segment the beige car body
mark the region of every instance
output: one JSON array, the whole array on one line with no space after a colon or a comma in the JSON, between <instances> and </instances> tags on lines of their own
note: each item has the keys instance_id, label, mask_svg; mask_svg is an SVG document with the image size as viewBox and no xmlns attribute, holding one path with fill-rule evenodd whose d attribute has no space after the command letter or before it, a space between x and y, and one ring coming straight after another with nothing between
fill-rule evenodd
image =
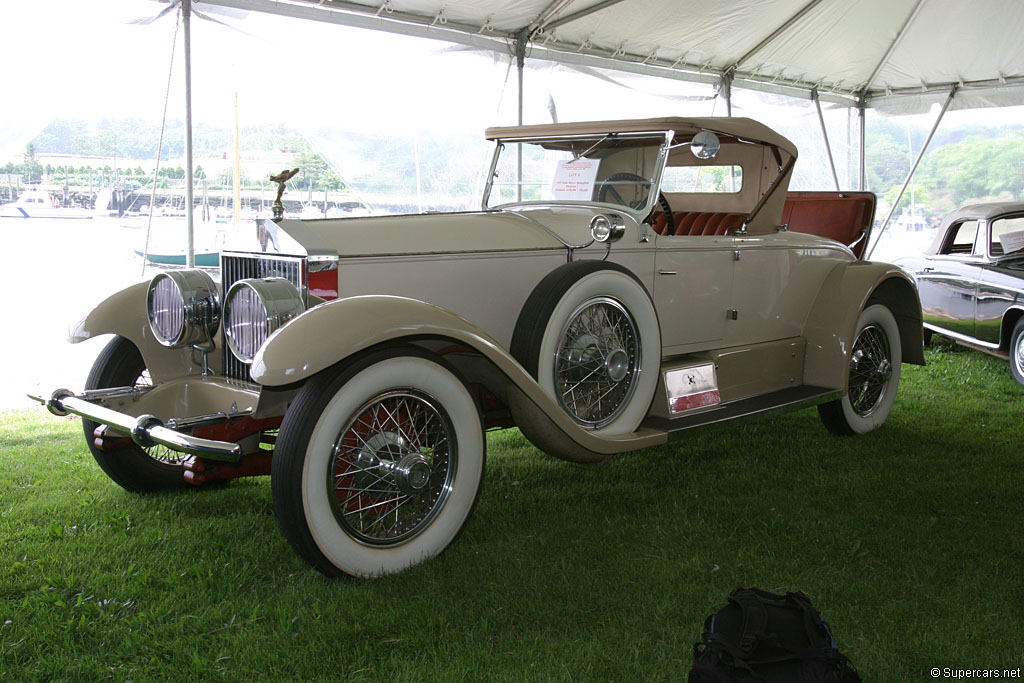
<instances>
[{"instance_id":1,"label":"beige car body","mask_svg":"<svg viewBox=\"0 0 1024 683\"><path fill-rule=\"evenodd\" d=\"M218 331L205 375L197 351L167 348L154 339L146 314L146 284L133 286L106 300L72 330L72 342L110 333L126 337L138 347L158 388L144 395L111 399L107 406L131 415L151 414L163 419L247 410L259 418L281 416L299 387L312 376L382 344L406 341L434 350L454 345L460 349L449 358L470 383L480 383L510 410L515 422L542 450L573 461L598 462L612 454L665 442L671 433L707 422L833 400L846 391L858 316L870 300L887 304L899 324L904 362L923 363L920 309L913 280L893 265L859 261L845 245L817 236L778 229L796 150L790 141L749 119L672 119L489 129L488 139L507 141L534 137L638 131L663 133L676 144L706 130L723 140L718 157L702 162L683 144L662 152L669 165L733 164L743 169L743 186L739 193L665 193L673 211L742 212L750 218L740 235L660 236L642 221L649 211L581 202L531 202L476 212L340 219L267 221L262 227L265 245L255 235L232 253L270 256L275 251L337 265L339 298L325 302L310 294L308 309L272 334L253 359L250 383L224 378L224 331ZM661 325L660 378L644 422L632 433L607 436L585 428L568 416L509 351L515 327L530 294L547 273L570 261L604 260L624 266L636 276L653 299ZM678 368L714 364L721 404L679 415L671 413L664 374ZM596 213L613 213L622 218L624 234L612 243L593 242L589 226Z\"/></svg>"}]
</instances>

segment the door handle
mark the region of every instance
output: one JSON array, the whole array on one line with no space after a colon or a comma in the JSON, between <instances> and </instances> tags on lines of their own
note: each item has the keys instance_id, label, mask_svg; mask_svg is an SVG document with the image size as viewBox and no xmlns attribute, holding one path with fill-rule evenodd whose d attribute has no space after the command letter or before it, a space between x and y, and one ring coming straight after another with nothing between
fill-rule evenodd
<instances>
[{"instance_id":1,"label":"door handle","mask_svg":"<svg viewBox=\"0 0 1024 683\"><path fill-rule=\"evenodd\" d=\"M932 267L926 267L922 269L922 273L929 273L934 271L935 269Z\"/></svg>"},{"instance_id":2,"label":"door handle","mask_svg":"<svg viewBox=\"0 0 1024 683\"><path fill-rule=\"evenodd\" d=\"M658 272L659 275L676 275L678 271L659 269Z\"/></svg>"}]
</instances>

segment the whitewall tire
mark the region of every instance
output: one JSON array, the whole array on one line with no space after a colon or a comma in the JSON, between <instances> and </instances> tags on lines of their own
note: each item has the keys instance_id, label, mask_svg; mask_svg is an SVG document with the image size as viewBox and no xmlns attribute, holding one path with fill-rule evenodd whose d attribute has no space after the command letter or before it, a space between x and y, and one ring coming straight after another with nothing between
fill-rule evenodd
<instances>
[{"instance_id":1,"label":"whitewall tire","mask_svg":"<svg viewBox=\"0 0 1024 683\"><path fill-rule=\"evenodd\" d=\"M485 463L485 440L478 406L461 379L439 359L413 346L402 346L375 352L352 364L337 366L313 378L302 388L285 417L273 461L272 486L275 509L283 534L306 561L324 574L372 577L398 572L440 553L459 535L474 508L481 485Z\"/></svg>"},{"instance_id":2,"label":"whitewall tire","mask_svg":"<svg viewBox=\"0 0 1024 683\"><path fill-rule=\"evenodd\" d=\"M864 309L859 316L850 355L850 369L846 392L842 398L819 406L820 417L829 430L840 435L864 434L880 427L887 419L895 402L899 381L902 361L901 340L898 326L890 310L883 304L873 304Z\"/></svg>"},{"instance_id":3,"label":"whitewall tire","mask_svg":"<svg viewBox=\"0 0 1024 683\"><path fill-rule=\"evenodd\" d=\"M1012 333L1010 349L1010 360L1012 376L1019 384L1024 385L1024 318L1021 318L1016 324Z\"/></svg>"},{"instance_id":4,"label":"whitewall tire","mask_svg":"<svg viewBox=\"0 0 1024 683\"><path fill-rule=\"evenodd\" d=\"M527 300L516 326L511 347L512 354L537 380L540 386L562 410L583 427L607 436L632 433L647 414L657 385L661 352L660 326L651 297L641 283L626 269L614 263L584 261L568 263L545 277Z\"/></svg>"}]
</instances>

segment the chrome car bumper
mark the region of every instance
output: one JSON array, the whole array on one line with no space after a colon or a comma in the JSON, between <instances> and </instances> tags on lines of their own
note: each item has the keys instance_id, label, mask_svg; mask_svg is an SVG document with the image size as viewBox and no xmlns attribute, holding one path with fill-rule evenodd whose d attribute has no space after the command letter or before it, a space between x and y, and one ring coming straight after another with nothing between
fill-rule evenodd
<instances>
[{"instance_id":1,"label":"chrome car bumper","mask_svg":"<svg viewBox=\"0 0 1024 683\"><path fill-rule=\"evenodd\" d=\"M58 389L47 398L29 392L28 397L45 405L50 412L58 416L76 415L109 426L130 436L135 443L143 448L161 445L176 451L209 459L236 462L240 460L242 451L239 444L200 438L166 427L160 419L152 415L133 416L110 409L95 402L113 394L107 391L90 392L77 396L65 389Z\"/></svg>"}]
</instances>

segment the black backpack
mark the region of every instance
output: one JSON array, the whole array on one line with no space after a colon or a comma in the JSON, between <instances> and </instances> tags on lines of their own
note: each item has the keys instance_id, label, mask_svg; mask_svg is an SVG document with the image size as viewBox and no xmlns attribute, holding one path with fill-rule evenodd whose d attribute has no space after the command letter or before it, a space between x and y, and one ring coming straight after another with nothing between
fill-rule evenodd
<instances>
[{"instance_id":1,"label":"black backpack","mask_svg":"<svg viewBox=\"0 0 1024 683\"><path fill-rule=\"evenodd\" d=\"M804 593L794 592L779 595L752 588L740 588L730 593L727 605L706 619L703 640L694 645L694 663L687 680L691 683L860 683L860 678L837 648L830 629Z\"/></svg>"}]
</instances>

